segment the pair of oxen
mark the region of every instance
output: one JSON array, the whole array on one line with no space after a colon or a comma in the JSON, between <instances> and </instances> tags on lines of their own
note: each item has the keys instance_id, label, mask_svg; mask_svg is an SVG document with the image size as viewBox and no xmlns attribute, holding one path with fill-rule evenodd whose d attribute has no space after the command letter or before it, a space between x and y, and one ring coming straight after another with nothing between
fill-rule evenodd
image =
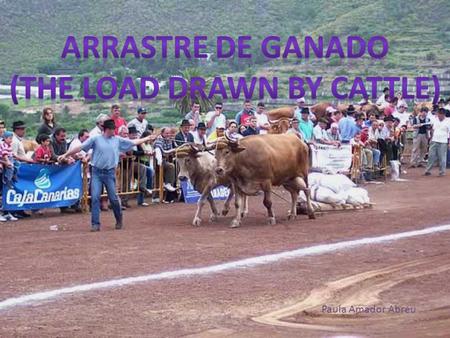
<instances>
[{"instance_id":1,"label":"pair of oxen","mask_svg":"<svg viewBox=\"0 0 450 338\"><path fill-rule=\"evenodd\" d=\"M207 200L210 204L212 213L210 217L211 221L217 220L219 214L210 191L219 185L230 186L230 194L224 205L222 215L226 215L229 211L231 201L234 194L235 200L236 214L231 224L232 228L239 227L248 209L248 196L257 195L261 190L264 194L263 203L267 210L269 223L275 225L276 221L272 206L271 194L273 186L283 186L289 193L291 197L291 207L288 213L288 219L292 220L296 218L297 199L300 191L304 190L307 200L307 211L309 218L315 218L311 203L307 180L309 165L308 146L294 134L266 134L246 137L238 140L225 136L218 139L216 143L208 147L204 147L194 144L188 143L174 149L180 169L178 176L180 180L189 179L194 187L201 194L193 221L194 226L200 226L202 209Z\"/></svg>"}]
</instances>

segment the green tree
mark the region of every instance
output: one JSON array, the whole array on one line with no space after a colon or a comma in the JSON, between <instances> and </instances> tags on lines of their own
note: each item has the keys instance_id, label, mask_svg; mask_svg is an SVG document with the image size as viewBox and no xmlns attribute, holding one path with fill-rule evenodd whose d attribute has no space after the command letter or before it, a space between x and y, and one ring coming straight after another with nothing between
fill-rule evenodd
<instances>
[{"instance_id":1,"label":"green tree","mask_svg":"<svg viewBox=\"0 0 450 338\"><path fill-rule=\"evenodd\" d=\"M186 80L187 84L187 88L186 95L174 101L175 106L180 113L184 113L189 111L194 101L191 97L191 84L194 80L194 84L200 82L200 80L196 81L195 82L194 78L203 78L201 71L197 68L188 68L180 72L181 76ZM212 109L213 105L213 101L206 97L197 97L196 101L199 101L201 111L207 111ZM209 91L211 84L211 78L205 78L205 92Z\"/></svg>"}]
</instances>

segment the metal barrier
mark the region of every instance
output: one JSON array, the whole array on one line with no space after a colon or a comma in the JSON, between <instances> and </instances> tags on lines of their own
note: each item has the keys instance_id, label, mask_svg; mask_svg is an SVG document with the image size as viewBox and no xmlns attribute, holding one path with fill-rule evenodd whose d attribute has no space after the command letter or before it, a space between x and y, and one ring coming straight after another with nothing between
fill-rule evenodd
<instances>
[{"instance_id":1,"label":"metal barrier","mask_svg":"<svg viewBox=\"0 0 450 338\"><path fill-rule=\"evenodd\" d=\"M120 161L116 169L116 191L119 197L128 196L133 196L142 193L139 189L139 184L141 177L141 172L140 165L144 165L139 158L137 160L135 156L124 156ZM90 191L90 172L91 168L88 163L83 163L83 193L81 201L81 207L84 212L89 211L89 202L91 198ZM155 158L150 158L153 162L155 170L155 175L158 179L154 181L154 186L153 190L154 194L158 195L159 201L161 203L164 197L164 193L163 176L164 178L163 166L157 166ZM107 197L105 190L100 197Z\"/></svg>"}]
</instances>

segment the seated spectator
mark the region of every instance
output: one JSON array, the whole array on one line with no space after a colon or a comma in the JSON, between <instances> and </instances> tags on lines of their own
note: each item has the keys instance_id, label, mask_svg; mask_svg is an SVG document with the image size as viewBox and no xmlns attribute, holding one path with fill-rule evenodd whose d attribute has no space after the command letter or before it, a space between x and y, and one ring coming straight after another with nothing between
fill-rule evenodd
<instances>
[{"instance_id":1,"label":"seated spectator","mask_svg":"<svg viewBox=\"0 0 450 338\"><path fill-rule=\"evenodd\" d=\"M338 146L339 144L340 143L330 139L326 130L327 124L327 120L323 118L319 120L318 124L314 127L313 132L313 134L315 142L323 144Z\"/></svg>"},{"instance_id":2,"label":"seated spectator","mask_svg":"<svg viewBox=\"0 0 450 338\"><path fill-rule=\"evenodd\" d=\"M252 135L257 135L259 134L259 130L257 126L257 118L254 116L253 116L249 118L249 122L247 127L245 131L242 134L244 137Z\"/></svg>"},{"instance_id":3,"label":"seated spectator","mask_svg":"<svg viewBox=\"0 0 450 338\"><path fill-rule=\"evenodd\" d=\"M51 137L52 153L52 161L57 162L58 156L60 156L66 153L68 149L68 145L66 139L66 131L63 127L58 127L54 132L53 136ZM71 164L75 161L71 156L70 158L64 159L64 164Z\"/></svg>"},{"instance_id":4,"label":"seated spectator","mask_svg":"<svg viewBox=\"0 0 450 338\"><path fill-rule=\"evenodd\" d=\"M297 118L293 118L291 122L291 126L290 127L287 131L286 133L288 134L292 134L290 133L297 135L302 141L303 139L303 137L299 130L299 122Z\"/></svg>"},{"instance_id":5,"label":"seated spectator","mask_svg":"<svg viewBox=\"0 0 450 338\"><path fill-rule=\"evenodd\" d=\"M2 120L0 120L0 142L2 141L4 132L5 132L5 122Z\"/></svg>"},{"instance_id":6,"label":"seated spectator","mask_svg":"<svg viewBox=\"0 0 450 338\"><path fill-rule=\"evenodd\" d=\"M196 130L196 125L193 119L190 119L188 120L190 125L189 132L192 133Z\"/></svg>"},{"instance_id":7,"label":"seated spectator","mask_svg":"<svg viewBox=\"0 0 450 338\"><path fill-rule=\"evenodd\" d=\"M195 131L192 132L193 137L194 139L194 143L206 146L207 141L206 136L206 131L207 129L205 123L201 122L200 122L197 127Z\"/></svg>"},{"instance_id":8,"label":"seated spectator","mask_svg":"<svg viewBox=\"0 0 450 338\"><path fill-rule=\"evenodd\" d=\"M148 204L144 202L144 195L152 196L152 191L147 188L147 176L148 156L143 149L141 145L133 146L132 154L134 157L133 173L130 169L129 185L135 184L131 180L131 178L138 178L138 183L139 191L141 192L138 196L138 205L146 206ZM129 139L134 140L138 138L138 132L136 127L132 126L128 128L129 134ZM143 163L146 162L147 166Z\"/></svg>"},{"instance_id":9,"label":"seated spectator","mask_svg":"<svg viewBox=\"0 0 450 338\"><path fill-rule=\"evenodd\" d=\"M173 163L173 154L167 154L167 152L175 148L174 141L171 136L172 130L166 127L161 129L161 133L155 141L154 144L156 163L157 161L158 166L163 166L164 176L164 188L170 192L176 191L175 185L176 179L175 167Z\"/></svg>"},{"instance_id":10,"label":"seated spectator","mask_svg":"<svg viewBox=\"0 0 450 338\"><path fill-rule=\"evenodd\" d=\"M331 128L327 130L328 138L329 139L339 143L340 144L341 139L339 130L339 126L338 123L334 122L333 122L330 127Z\"/></svg>"},{"instance_id":11,"label":"seated spectator","mask_svg":"<svg viewBox=\"0 0 450 338\"><path fill-rule=\"evenodd\" d=\"M379 146L382 156L386 155L387 162L398 159L398 153L397 140L395 132L394 124L394 120L391 115L384 118L384 123L385 125L382 130L380 136L379 142Z\"/></svg>"},{"instance_id":12,"label":"seated spectator","mask_svg":"<svg viewBox=\"0 0 450 338\"><path fill-rule=\"evenodd\" d=\"M58 127L56 123L55 122L55 117L52 109L48 107L47 107L43 109L42 114L42 118L43 122L41 126L39 128L37 132L38 136L44 134L51 136L57 128ZM38 139L35 140L39 143Z\"/></svg>"},{"instance_id":13,"label":"seated spectator","mask_svg":"<svg viewBox=\"0 0 450 338\"><path fill-rule=\"evenodd\" d=\"M189 121L184 119L182 122L180 126L180 130L175 136L175 142L176 146L180 146L186 143L192 143L194 142L194 138L192 134L190 132L191 125Z\"/></svg>"},{"instance_id":14,"label":"seated spectator","mask_svg":"<svg viewBox=\"0 0 450 338\"><path fill-rule=\"evenodd\" d=\"M144 201L145 194L149 195L153 193L153 183L154 171L153 167L152 158L154 154L152 146L150 140L140 145L144 155L139 158L140 165L143 165L145 169L146 181L146 187L147 193L139 193L137 200L137 204L144 207L150 205ZM152 134L148 131L145 131L141 136L141 138L147 137Z\"/></svg>"},{"instance_id":15,"label":"seated spectator","mask_svg":"<svg viewBox=\"0 0 450 338\"><path fill-rule=\"evenodd\" d=\"M40 144L38 148L36 150L34 156L35 161L39 163L45 164L54 163L52 150L50 136L46 134L40 134L37 138L39 144Z\"/></svg>"},{"instance_id":16,"label":"seated spectator","mask_svg":"<svg viewBox=\"0 0 450 338\"><path fill-rule=\"evenodd\" d=\"M365 143L361 141L361 132L357 132L354 137L350 140L350 144L355 150L355 147L359 147L361 151L361 156L362 156L361 160L363 168L364 169L369 169L369 172L371 172L373 168L373 155L371 149L367 148ZM370 174L366 176L366 177L371 175Z\"/></svg>"},{"instance_id":17,"label":"seated spectator","mask_svg":"<svg viewBox=\"0 0 450 338\"><path fill-rule=\"evenodd\" d=\"M401 104L403 105L398 106L397 110L393 113L393 117L399 119L399 123L402 127L404 125L408 126L409 125L410 115L411 114L407 113L407 105L405 104Z\"/></svg>"},{"instance_id":18,"label":"seated spectator","mask_svg":"<svg viewBox=\"0 0 450 338\"><path fill-rule=\"evenodd\" d=\"M238 129L239 134L242 136L243 136L243 134L247 128L246 126L242 125L240 125Z\"/></svg>"},{"instance_id":19,"label":"seated spectator","mask_svg":"<svg viewBox=\"0 0 450 338\"><path fill-rule=\"evenodd\" d=\"M233 120L228 123L228 127L226 131L226 135L229 139L236 140L241 139L243 136L239 133L238 132L238 125L236 121Z\"/></svg>"},{"instance_id":20,"label":"seated spectator","mask_svg":"<svg viewBox=\"0 0 450 338\"><path fill-rule=\"evenodd\" d=\"M374 112L370 112L368 115L368 117L364 123L364 127L366 127L370 128L370 125L371 127L373 121L377 120L376 115Z\"/></svg>"}]
</instances>

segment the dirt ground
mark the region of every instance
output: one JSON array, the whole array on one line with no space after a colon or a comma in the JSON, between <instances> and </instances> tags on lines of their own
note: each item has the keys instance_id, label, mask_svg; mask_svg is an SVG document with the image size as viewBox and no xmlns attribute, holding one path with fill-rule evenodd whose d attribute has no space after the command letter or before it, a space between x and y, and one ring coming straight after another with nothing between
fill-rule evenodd
<instances>
[{"instance_id":1,"label":"dirt ground","mask_svg":"<svg viewBox=\"0 0 450 338\"><path fill-rule=\"evenodd\" d=\"M0 335L37 337L138 336L167 337L329 337L338 335L394 337L450 337L450 230L423 236L355 247L324 254L294 258L263 265L194 276L144 282L131 285L69 294L52 299L0 310ZM366 186L375 205L372 209L326 213L311 221L304 214L293 221L287 221L288 203L274 197L278 225L267 225L261 196L251 198L249 216L238 229L230 229L231 215L212 224L207 221L209 210L204 210L204 224L196 229L190 225L196 206L183 204L134 207L125 211L125 229L114 231L112 212L102 213L102 230L97 233L89 233L90 214L61 215L51 210L23 221L1 224L0 301L27 294L107 280L217 264L252 257L318 245L397 233L450 223L450 177L422 177L423 170L414 169L404 176L408 181ZM57 225L64 230L50 231L50 225Z\"/></svg>"}]
</instances>

